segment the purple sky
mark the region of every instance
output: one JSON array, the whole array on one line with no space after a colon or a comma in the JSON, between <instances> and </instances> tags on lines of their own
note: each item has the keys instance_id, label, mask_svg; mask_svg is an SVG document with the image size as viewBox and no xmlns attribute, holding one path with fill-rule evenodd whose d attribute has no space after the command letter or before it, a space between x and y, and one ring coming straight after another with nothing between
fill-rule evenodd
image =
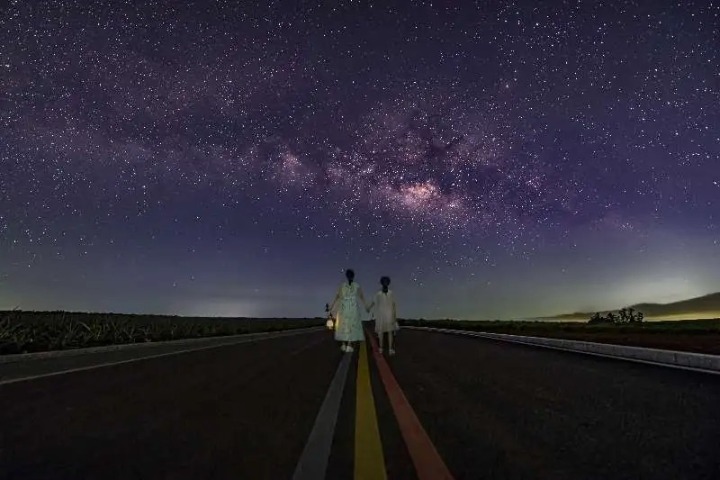
<instances>
[{"instance_id":1,"label":"purple sky","mask_svg":"<svg viewBox=\"0 0 720 480\"><path fill-rule=\"evenodd\" d=\"M619 306L642 301L672 301L720 290L720 3L648 2L374 2L331 2L321 8L284 2L10 2L0 13L0 308L53 309L242 316L320 316L349 265L366 291L376 290L380 275L391 275L402 317L513 318Z\"/></svg>"}]
</instances>

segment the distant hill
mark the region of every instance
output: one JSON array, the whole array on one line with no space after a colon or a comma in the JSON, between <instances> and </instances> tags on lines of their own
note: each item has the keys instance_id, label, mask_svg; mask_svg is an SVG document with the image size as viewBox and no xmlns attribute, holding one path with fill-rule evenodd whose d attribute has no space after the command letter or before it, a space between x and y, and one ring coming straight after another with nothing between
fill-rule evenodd
<instances>
[{"instance_id":1,"label":"distant hill","mask_svg":"<svg viewBox=\"0 0 720 480\"><path fill-rule=\"evenodd\" d=\"M661 319L687 319L720 318L720 292L677 302L664 304L654 303L643 303L629 306L637 311L643 312L646 318ZM576 312L547 318L555 320L568 320L589 319L594 312ZM617 312L617 310L607 310L600 313Z\"/></svg>"},{"instance_id":2,"label":"distant hill","mask_svg":"<svg viewBox=\"0 0 720 480\"><path fill-rule=\"evenodd\" d=\"M720 292L715 293L682 301L665 304L645 303L631 306L649 316L668 316L707 313L717 314L720 313Z\"/></svg>"}]
</instances>

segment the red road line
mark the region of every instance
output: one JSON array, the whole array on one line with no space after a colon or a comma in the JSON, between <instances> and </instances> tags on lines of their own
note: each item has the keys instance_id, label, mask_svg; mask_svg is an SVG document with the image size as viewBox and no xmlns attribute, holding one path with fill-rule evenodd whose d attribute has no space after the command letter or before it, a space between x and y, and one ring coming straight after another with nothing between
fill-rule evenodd
<instances>
[{"instance_id":1,"label":"red road line","mask_svg":"<svg viewBox=\"0 0 720 480\"><path fill-rule=\"evenodd\" d=\"M445 464L420 422L398 383L385 359L378 351L377 344L372 333L368 331L368 336L373 349L373 353L382 381L384 385L403 437L416 470L419 480L453 480L454 478Z\"/></svg>"}]
</instances>

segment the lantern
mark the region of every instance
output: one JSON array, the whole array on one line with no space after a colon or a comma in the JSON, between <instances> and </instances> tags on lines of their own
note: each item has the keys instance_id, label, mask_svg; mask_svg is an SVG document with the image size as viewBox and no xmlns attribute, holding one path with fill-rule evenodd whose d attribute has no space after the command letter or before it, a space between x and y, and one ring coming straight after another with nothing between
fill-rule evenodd
<instances>
[{"instance_id":1,"label":"lantern","mask_svg":"<svg viewBox=\"0 0 720 480\"><path fill-rule=\"evenodd\" d=\"M328 319L326 323L326 327L331 330L334 328L334 323L332 319L333 318L328 318Z\"/></svg>"}]
</instances>

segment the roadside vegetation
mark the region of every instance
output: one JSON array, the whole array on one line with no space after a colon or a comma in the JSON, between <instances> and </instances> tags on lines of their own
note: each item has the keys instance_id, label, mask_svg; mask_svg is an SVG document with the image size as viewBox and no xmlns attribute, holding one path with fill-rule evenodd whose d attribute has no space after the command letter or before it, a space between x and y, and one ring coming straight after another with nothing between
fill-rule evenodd
<instances>
[{"instance_id":1,"label":"roadside vegetation","mask_svg":"<svg viewBox=\"0 0 720 480\"><path fill-rule=\"evenodd\" d=\"M266 319L190 317L62 312L17 311L0 311L0 355L72 349L110 345L155 342L172 340L266 332L325 325L325 318L301 319ZM720 338L720 320L647 321L637 312L628 312L602 316L596 313L589 322L469 321L449 320L399 320L402 326L419 326L523 335L572 338L613 342L617 340L637 343L636 337L657 338L664 337L666 342L672 338L687 343L687 336L698 338L702 335Z\"/></svg>"},{"instance_id":2,"label":"roadside vegetation","mask_svg":"<svg viewBox=\"0 0 720 480\"><path fill-rule=\"evenodd\" d=\"M84 313L62 312L0 311L0 355L71 349L119 344L142 343L194 338L278 331L324 325L325 319L272 319L216 318Z\"/></svg>"},{"instance_id":3,"label":"roadside vegetation","mask_svg":"<svg viewBox=\"0 0 720 480\"><path fill-rule=\"evenodd\" d=\"M612 324L617 325L642 323L644 320L644 313L636 310L631 307L629 308L623 308L619 310L617 314L609 311L605 316L600 313L595 313L590 319L588 323L591 324Z\"/></svg>"}]
</instances>

